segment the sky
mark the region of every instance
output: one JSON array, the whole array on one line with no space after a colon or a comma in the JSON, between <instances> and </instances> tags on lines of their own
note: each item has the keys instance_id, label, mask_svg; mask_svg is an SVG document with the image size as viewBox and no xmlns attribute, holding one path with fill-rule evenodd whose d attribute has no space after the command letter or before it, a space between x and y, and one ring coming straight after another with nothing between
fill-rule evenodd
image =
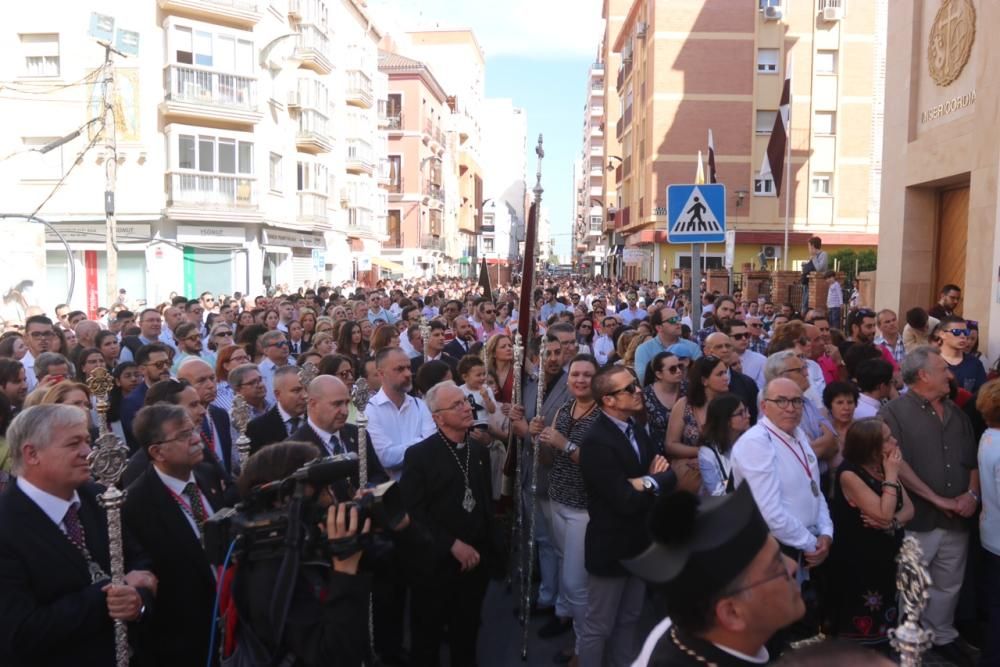
<instances>
[{"instance_id":1,"label":"sky","mask_svg":"<svg viewBox=\"0 0 1000 667\"><path fill-rule=\"evenodd\" d=\"M471 28L486 54L486 97L508 97L527 112L528 124L527 188L534 188L537 160L534 151L539 133L543 134L545 156L542 167L543 205L549 212L552 238L557 253L568 260L574 211L573 161L581 155L584 108L587 101L589 66L595 60L603 28L600 0L509 0L503 3L486 0L369 0L368 5L379 27L390 33L402 30Z\"/></svg>"}]
</instances>

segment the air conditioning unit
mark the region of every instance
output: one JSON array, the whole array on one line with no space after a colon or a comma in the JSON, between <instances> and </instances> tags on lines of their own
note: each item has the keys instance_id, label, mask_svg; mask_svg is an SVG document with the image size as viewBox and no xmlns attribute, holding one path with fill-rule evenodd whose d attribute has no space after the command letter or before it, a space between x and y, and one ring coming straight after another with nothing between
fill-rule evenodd
<instances>
[{"instance_id":1,"label":"air conditioning unit","mask_svg":"<svg viewBox=\"0 0 1000 667\"><path fill-rule=\"evenodd\" d=\"M829 22L835 22L840 21L843 17L843 9L839 7L828 6L823 9L822 14L823 20Z\"/></svg>"},{"instance_id":2,"label":"air conditioning unit","mask_svg":"<svg viewBox=\"0 0 1000 667\"><path fill-rule=\"evenodd\" d=\"M761 253L766 260L781 259L782 255L782 247L777 245L762 245Z\"/></svg>"},{"instance_id":3,"label":"air conditioning unit","mask_svg":"<svg viewBox=\"0 0 1000 667\"><path fill-rule=\"evenodd\" d=\"M297 90L293 90L288 92L287 105L288 108L299 108L301 104L299 92Z\"/></svg>"},{"instance_id":4,"label":"air conditioning unit","mask_svg":"<svg viewBox=\"0 0 1000 667\"><path fill-rule=\"evenodd\" d=\"M776 21L781 20L782 16L783 16L781 8L776 6L766 6L763 10L764 19L770 21Z\"/></svg>"},{"instance_id":5,"label":"air conditioning unit","mask_svg":"<svg viewBox=\"0 0 1000 667\"><path fill-rule=\"evenodd\" d=\"M647 27L647 22L637 22L636 34L636 38L640 39L644 39L646 37Z\"/></svg>"}]
</instances>

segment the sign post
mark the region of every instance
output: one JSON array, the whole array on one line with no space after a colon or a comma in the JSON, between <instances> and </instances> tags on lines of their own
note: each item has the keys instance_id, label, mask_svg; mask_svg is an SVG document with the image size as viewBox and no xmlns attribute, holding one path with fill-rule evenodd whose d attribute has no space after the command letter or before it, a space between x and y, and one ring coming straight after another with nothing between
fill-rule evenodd
<instances>
[{"instance_id":1,"label":"sign post","mask_svg":"<svg viewBox=\"0 0 1000 667\"><path fill-rule=\"evenodd\" d=\"M696 332L701 326L701 244L720 243L726 241L725 208L725 186L721 184L687 184L667 186L668 218L668 241L672 244L691 244L691 286L690 307L692 327Z\"/></svg>"}]
</instances>

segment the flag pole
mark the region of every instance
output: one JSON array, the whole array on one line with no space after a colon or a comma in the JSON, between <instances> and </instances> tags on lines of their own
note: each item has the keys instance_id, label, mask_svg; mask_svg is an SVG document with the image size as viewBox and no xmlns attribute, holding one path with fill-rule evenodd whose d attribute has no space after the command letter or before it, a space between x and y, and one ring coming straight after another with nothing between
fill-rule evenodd
<instances>
[{"instance_id":1,"label":"flag pole","mask_svg":"<svg viewBox=\"0 0 1000 667\"><path fill-rule=\"evenodd\" d=\"M790 192L792 188L791 175L792 103L792 80L791 57L787 56L786 68L789 87L786 132L785 177L783 183L785 190L784 240L783 255L783 270L788 270L789 239L790 211Z\"/></svg>"}]
</instances>

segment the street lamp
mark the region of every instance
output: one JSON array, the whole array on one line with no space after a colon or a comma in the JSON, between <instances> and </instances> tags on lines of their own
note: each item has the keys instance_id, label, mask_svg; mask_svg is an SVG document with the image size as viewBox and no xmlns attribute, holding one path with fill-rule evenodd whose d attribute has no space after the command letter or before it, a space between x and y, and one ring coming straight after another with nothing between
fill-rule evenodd
<instances>
[{"instance_id":1,"label":"street lamp","mask_svg":"<svg viewBox=\"0 0 1000 667\"><path fill-rule=\"evenodd\" d=\"M620 164L624 162L623 158L615 155L608 155L609 159L608 164L605 171L611 171L615 169L617 165L612 164L611 160L614 159L618 160Z\"/></svg>"}]
</instances>

